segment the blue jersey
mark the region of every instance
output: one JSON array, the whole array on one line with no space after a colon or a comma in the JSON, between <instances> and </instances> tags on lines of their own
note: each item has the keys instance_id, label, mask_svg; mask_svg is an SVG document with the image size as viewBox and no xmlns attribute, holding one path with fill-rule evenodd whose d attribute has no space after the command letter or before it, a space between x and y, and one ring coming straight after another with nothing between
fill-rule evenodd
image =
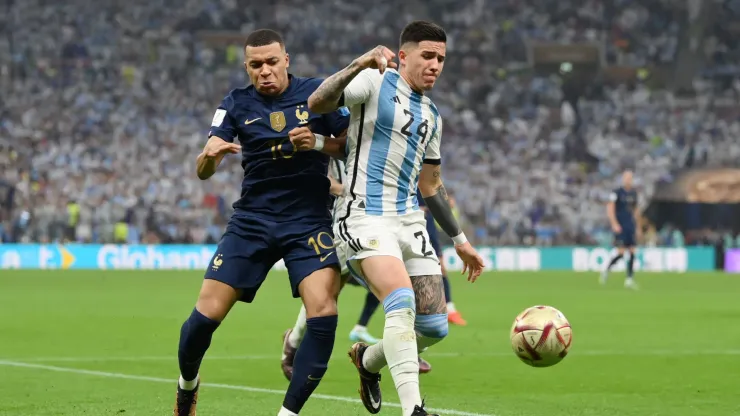
<instances>
[{"instance_id":1,"label":"blue jersey","mask_svg":"<svg viewBox=\"0 0 740 416\"><path fill-rule=\"evenodd\" d=\"M610 201L615 203L615 212L616 218L621 227L626 228L635 228L635 221L634 214L637 204L637 192L633 189L627 190L621 187L612 192L610 196Z\"/></svg>"},{"instance_id":2,"label":"blue jersey","mask_svg":"<svg viewBox=\"0 0 740 416\"><path fill-rule=\"evenodd\" d=\"M329 192L330 183L327 177L329 157L317 151L296 152L287 134L296 127L308 126L312 132L326 136L337 136L349 126L349 113L346 107L325 115L310 113L307 104L307 99L321 83L323 79L298 77L289 75L289 86L283 94L277 97L263 96L252 86L232 90L224 99L216 111L209 134L231 142L237 137L242 147L242 165L244 172L240 197L233 205L235 209L256 217L278 222L296 221L315 222L331 221L331 198Z\"/></svg>"}]
</instances>

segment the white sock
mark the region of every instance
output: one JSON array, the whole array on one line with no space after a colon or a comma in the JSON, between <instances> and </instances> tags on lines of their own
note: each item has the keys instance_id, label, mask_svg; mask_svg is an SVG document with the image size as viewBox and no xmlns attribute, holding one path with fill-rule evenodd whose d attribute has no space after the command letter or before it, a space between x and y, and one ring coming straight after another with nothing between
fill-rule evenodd
<instances>
[{"instance_id":1,"label":"white sock","mask_svg":"<svg viewBox=\"0 0 740 416\"><path fill-rule=\"evenodd\" d=\"M179 381L178 382L181 389L191 391L197 387L199 379L199 375L193 380L189 381L185 380L182 376L179 377Z\"/></svg>"},{"instance_id":2,"label":"white sock","mask_svg":"<svg viewBox=\"0 0 740 416\"><path fill-rule=\"evenodd\" d=\"M455 306L453 302L448 302L447 305L447 311L448 313L452 313L456 312L456 310Z\"/></svg>"},{"instance_id":3,"label":"white sock","mask_svg":"<svg viewBox=\"0 0 740 416\"><path fill-rule=\"evenodd\" d=\"M294 413L284 407L282 407L277 416L298 416L298 414L296 413Z\"/></svg>"},{"instance_id":4,"label":"white sock","mask_svg":"<svg viewBox=\"0 0 740 416\"><path fill-rule=\"evenodd\" d=\"M294 327L288 338L288 343L294 348L298 348L305 334L306 328L307 327L306 320L306 310L304 305L301 308Z\"/></svg>"},{"instance_id":5,"label":"white sock","mask_svg":"<svg viewBox=\"0 0 740 416\"><path fill-rule=\"evenodd\" d=\"M355 332L367 332L367 327L360 325L355 325L352 331Z\"/></svg>"},{"instance_id":6,"label":"white sock","mask_svg":"<svg viewBox=\"0 0 740 416\"><path fill-rule=\"evenodd\" d=\"M382 338L379 342L367 348L363 356L363 367L367 370L372 373L379 373L387 364L386 357L384 351Z\"/></svg>"},{"instance_id":7,"label":"white sock","mask_svg":"<svg viewBox=\"0 0 740 416\"><path fill-rule=\"evenodd\" d=\"M390 372L396 387L404 416L409 416L413 413L415 406L422 404L419 383L419 369L416 336L414 327L415 319L415 311L409 308L403 308L386 313L385 325L383 337L383 348Z\"/></svg>"}]
</instances>

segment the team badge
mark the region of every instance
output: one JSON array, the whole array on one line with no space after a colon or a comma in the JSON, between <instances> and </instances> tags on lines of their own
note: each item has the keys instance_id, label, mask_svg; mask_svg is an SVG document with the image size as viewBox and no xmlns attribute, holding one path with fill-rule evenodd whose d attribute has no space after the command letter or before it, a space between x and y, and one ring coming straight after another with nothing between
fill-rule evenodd
<instances>
[{"instance_id":1,"label":"team badge","mask_svg":"<svg viewBox=\"0 0 740 416\"><path fill-rule=\"evenodd\" d=\"M275 131L280 132L286 127L286 121L285 114L281 111L279 112L274 112L270 114L270 122L271 126Z\"/></svg>"},{"instance_id":2,"label":"team badge","mask_svg":"<svg viewBox=\"0 0 740 416\"><path fill-rule=\"evenodd\" d=\"M297 106L295 114L297 119L299 120L299 125L307 124L310 116L310 114L308 111L302 110L306 106L304 105L300 105L298 106Z\"/></svg>"},{"instance_id":3,"label":"team badge","mask_svg":"<svg viewBox=\"0 0 740 416\"><path fill-rule=\"evenodd\" d=\"M217 271L223 263L222 254L219 254L213 259L212 264L212 269L213 271Z\"/></svg>"},{"instance_id":4,"label":"team badge","mask_svg":"<svg viewBox=\"0 0 740 416\"><path fill-rule=\"evenodd\" d=\"M376 238L373 237L368 239L368 247L372 249L376 249L379 248L379 240Z\"/></svg>"}]
</instances>

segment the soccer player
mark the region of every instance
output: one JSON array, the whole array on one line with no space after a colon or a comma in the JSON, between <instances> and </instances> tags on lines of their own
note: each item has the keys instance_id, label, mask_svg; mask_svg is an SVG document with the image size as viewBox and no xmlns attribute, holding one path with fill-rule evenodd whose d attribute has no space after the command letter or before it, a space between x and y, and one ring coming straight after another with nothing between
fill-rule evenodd
<instances>
[{"instance_id":1,"label":"soccer player","mask_svg":"<svg viewBox=\"0 0 740 416\"><path fill-rule=\"evenodd\" d=\"M181 329L178 353L180 372L174 416L195 416L199 384L199 367L215 331L237 301L251 303L271 267L282 258L288 270L293 297L301 297L307 312L307 332L296 354L293 375L278 416L296 416L325 374L332 351L337 323L338 270L331 225L329 182L327 177L328 157L320 152L296 152L289 139L308 136L325 138L344 134L349 123L348 114L344 109L321 115L310 111L306 104L307 98L321 83L321 79L301 78L288 74L289 59L281 36L272 30L262 29L251 33L245 41L245 68L251 80L252 86L231 90L216 111L204 150L197 158L197 175L202 181L212 176L226 153L242 154L243 179L240 199L234 203L234 210L207 270L195 307ZM237 136L240 144L233 142Z\"/></svg>"},{"instance_id":2,"label":"soccer player","mask_svg":"<svg viewBox=\"0 0 740 416\"><path fill-rule=\"evenodd\" d=\"M602 284L606 284L610 270L624 255L626 248L630 255L627 263L627 272L624 284L626 288L638 289L633 277L633 270L636 245L641 233L641 228L639 222L639 216L636 211L638 199L637 193L633 188L633 172L627 169L622 175L622 186L611 193L607 207L607 214L612 229L615 235L615 244L617 248L617 255L613 257L608 265L601 273L600 280Z\"/></svg>"},{"instance_id":3,"label":"soccer player","mask_svg":"<svg viewBox=\"0 0 740 416\"><path fill-rule=\"evenodd\" d=\"M434 104L424 93L432 88L443 68L446 51L446 34L442 28L430 22L415 21L405 27L400 37L399 68L394 60L395 54L382 45L357 58L347 67L326 79L309 98L308 107L316 113L329 113L344 105L350 108L351 118L347 139L348 146L347 169L349 184L345 212L338 224L339 236L347 246L350 271L364 280L382 303L386 315L383 339L372 347L358 342L351 347L350 355L360 375L362 402L371 414L381 410L380 371L387 364L399 395L404 416L428 416L420 395L417 353L440 341L447 335L448 326L441 267L430 245L423 213L418 206L417 184L429 210L445 232L452 237L470 281L476 281L484 266L483 260L469 243L452 213L440 175L440 144L442 121Z\"/></svg>"},{"instance_id":4,"label":"soccer player","mask_svg":"<svg viewBox=\"0 0 740 416\"><path fill-rule=\"evenodd\" d=\"M461 314L456 308L452 300L451 293L451 288L444 261L442 249L439 240L439 233L436 226L435 221L431 213L426 207L423 197L419 201L420 208L425 211L426 228L429 236L431 245L437 256L441 266L447 312L448 318L448 322L460 326L466 326L467 324Z\"/></svg>"},{"instance_id":5,"label":"soccer player","mask_svg":"<svg viewBox=\"0 0 740 416\"><path fill-rule=\"evenodd\" d=\"M346 181L345 164L341 159L333 158L330 164L329 177L331 182L330 193L335 196L334 211L334 230L337 256L339 260L341 281L341 288L346 284L362 286L361 282L356 278L351 276L346 264L346 247L337 236L339 232L336 220L344 215L345 211L344 192L344 185ZM281 368L285 377L290 381L292 376L295 354L305 333L306 325L306 313L305 306L302 306L293 328L286 331L283 337L283 350L281 360ZM367 344L374 344L379 341L367 331L367 324L379 305L378 299L372 292L368 290L360 317L358 322L350 333L350 339L354 342L363 342ZM427 373L431 371L431 365L419 356L419 373ZM311 150L315 148L315 139L309 147L303 150ZM296 141L296 147L301 150L301 143Z\"/></svg>"}]
</instances>

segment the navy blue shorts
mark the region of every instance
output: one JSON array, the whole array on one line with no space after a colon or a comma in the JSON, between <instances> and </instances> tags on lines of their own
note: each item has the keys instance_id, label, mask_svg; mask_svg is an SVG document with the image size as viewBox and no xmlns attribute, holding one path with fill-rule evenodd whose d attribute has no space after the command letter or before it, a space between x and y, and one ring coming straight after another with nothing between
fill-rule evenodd
<instances>
[{"instance_id":1,"label":"navy blue shorts","mask_svg":"<svg viewBox=\"0 0 740 416\"><path fill-rule=\"evenodd\" d=\"M439 238L439 233L432 215L428 210L425 215L425 217L427 222L426 226L427 232L429 236L431 246L432 246L436 253L437 257L442 257L442 250Z\"/></svg>"},{"instance_id":2,"label":"navy blue shorts","mask_svg":"<svg viewBox=\"0 0 740 416\"><path fill-rule=\"evenodd\" d=\"M279 223L235 213L229 222L205 274L205 278L217 280L243 291L240 301L251 303L272 266L282 258L288 271L293 297L300 297L298 287L303 279L318 270L332 266L338 269L338 260L334 247L334 237L330 222L318 224L296 223Z\"/></svg>"},{"instance_id":3,"label":"navy blue shorts","mask_svg":"<svg viewBox=\"0 0 740 416\"><path fill-rule=\"evenodd\" d=\"M614 238L615 246L624 248L635 247L636 245L636 234L634 229L629 227L622 227L622 233L615 233Z\"/></svg>"}]
</instances>

